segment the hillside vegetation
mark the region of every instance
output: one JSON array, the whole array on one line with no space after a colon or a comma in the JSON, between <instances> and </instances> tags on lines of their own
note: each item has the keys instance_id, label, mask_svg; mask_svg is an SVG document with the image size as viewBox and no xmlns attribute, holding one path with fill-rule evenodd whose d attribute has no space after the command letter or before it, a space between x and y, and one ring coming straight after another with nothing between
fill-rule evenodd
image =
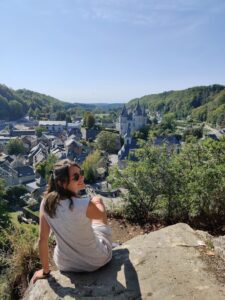
<instances>
[{"instance_id":1,"label":"hillside vegetation","mask_svg":"<svg viewBox=\"0 0 225 300\"><path fill-rule=\"evenodd\" d=\"M212 85L210 86L205 86L195 87L179 91L170 91L157 94L148 95L132 100L128 103L128 107L133 107L138 101L151 111L158 111L162 113L174 112L177 118L185 118L190 115L192 118L202 122L206 121L214 125L225 126L225 87L221 85ZM114 111L120 112L122 104L118 103L107 104L103 103L87 104L75 103L73 104L61 101L50 96L24 89L14 90L6 86L0 84L0 119L7 120L15 120L27 115L39 118L49 118L49 113L60 113L64 112L63 117L64 120L66 115L76 114L81 115L86 111L92 111L95 113ZM60 116L56 119L62 119Z\"/></svg>"},{"instance_id":2,"label":"hillside vegetation","mask_svg":"<svg viewBox=\"0 0 225 300\"><path fill-rule=\"evenodd\" d=\"M83 115L85 111L93 111L97 113L107 112L114 111L120 111L122 107L122 103L110 103L112 104L102 103L87 104L77 103L68 103L57 99L47 95L35 92L25 89L14 90L10 88L5 85L0 84L0 120L8 120L6 121L16 120L23 117L27 114L32 117L39 118L49 118L50 113L57 113L57 120L65 120L67 116L76 115Z\"/></svg>"},{"instance_id":3,"label":"hillside vegetation","mask_svg":"<svg viewBox=\"0 0 225 300\"><path fill-rule=\"evenodd\" d=\"M68 104L52 97L42 94L24 89L16 90L11 89L4 85L0 85L0 119L9 120L15 120L22 117L27 113L32 110L34 113L47 110L50 111L56 111L65 107L69 105Z\"/></svg>"},{"instance_id":4,"label":"hillside vegetation","mask_svg":"<svg viewBox=\"0 0 225 300\"><path fill-rule=\"evenodd\" d=\"M184 118L190 115L194 119L201 121L207 121L215 125L222 125L225 119L225 87L221 85L213 85L209 86L205 86L195 87L183 90L177 91L171 91L165 92L158 94L147 95L140 98L135 99L131 100L128 104L129 107L133 107L139 99L139 102L151 111L158 111L162 113L172 112L176 113L176 118Z\"/></svg>"}]
</instances>

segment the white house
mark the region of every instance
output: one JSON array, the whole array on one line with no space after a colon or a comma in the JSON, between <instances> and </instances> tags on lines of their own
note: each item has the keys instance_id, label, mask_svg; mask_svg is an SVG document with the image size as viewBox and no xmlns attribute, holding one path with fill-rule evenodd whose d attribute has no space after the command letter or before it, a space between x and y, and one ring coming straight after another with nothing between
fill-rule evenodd
<instances>
[{"instance_id":1,"label":"white house","mask_svg":"<svg viewBox=\"0 0 225 300\"><path fill-rule=\"evenodd\" d=\"M66 130L66 121L39 121L39 126L45 128L48 132L53 133L60 133L65 130Z\"/></svg>"}]
</instances>

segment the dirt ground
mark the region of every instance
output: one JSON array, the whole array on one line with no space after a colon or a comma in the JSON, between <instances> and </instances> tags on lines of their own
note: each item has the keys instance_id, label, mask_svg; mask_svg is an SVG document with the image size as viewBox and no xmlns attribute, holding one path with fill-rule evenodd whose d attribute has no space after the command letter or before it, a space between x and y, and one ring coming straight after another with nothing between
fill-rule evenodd
<instances>
[{"instance_id":1,"label":"dirt ground","mask_svg":"<svg viewBox=\"0 0 225 300\"><path fill-rule=\"evenodd\" d=\"M148 233L152 231L158 230L164 226L160 224L154 224L152 225L148 224L144 226L146 227L141 227L137 224L132 224L128 223L125 219L108 218L109 224L112 228L112 241L115 243L121 244L135 237L135 236L144 234Z\"/></svg>"}]
</instances>

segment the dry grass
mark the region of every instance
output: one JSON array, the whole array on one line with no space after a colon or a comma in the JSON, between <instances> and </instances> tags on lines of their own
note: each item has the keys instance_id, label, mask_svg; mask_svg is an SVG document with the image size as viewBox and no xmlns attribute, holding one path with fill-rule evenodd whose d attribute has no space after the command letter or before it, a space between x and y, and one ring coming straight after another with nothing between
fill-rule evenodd
<instances>
[{"instance_id":1,"label":"dry grass","mask_svg":"<svg viewBox=\"0 0 225 300\"><path fill-rule=\"evenodd\" d=\"M34 272L40 265L37 246L35 248L38 234L36 229L27 227L28 228L14 228L7 232L7 238L9 242L9 247L7 252L2 255L2 259L7 267L4 277L5 280L2 284L2 295L4 295L4 299L19 299L26 289L32 276Z\"/></svg>"}]
</instances>

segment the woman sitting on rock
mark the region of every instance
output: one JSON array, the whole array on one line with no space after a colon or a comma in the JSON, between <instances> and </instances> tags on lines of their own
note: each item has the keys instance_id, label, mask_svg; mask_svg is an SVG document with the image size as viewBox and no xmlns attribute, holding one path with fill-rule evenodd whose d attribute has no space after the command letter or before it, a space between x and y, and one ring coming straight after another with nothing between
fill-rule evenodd
<instances>
[{"instance_id":1,"label":"woman sitting on rock","mask_svg":"<svg viewBox=\"0 0 225 300\"><path fill-rule=\"evenodd\" d=\"M89 272L97 269L104 265L111 260L112 254L111 229L107 223L106 209L100 197L93 197L90 201L89 197L83 198L78 197L79 191L85 188L83 172L79 166L73 162L68 160L62 160L56 164L49 180L49 185L41 204L40 210L39 254L43 269L36 271L32 279L34 284L38 279L47 277L50 273L48 258L48 240L51 229L53 231L56 239L56 246L54 252L54 260L59 270L64 271L72 271L76 272L85 271Z\"/></svg>"}]
</instances>

